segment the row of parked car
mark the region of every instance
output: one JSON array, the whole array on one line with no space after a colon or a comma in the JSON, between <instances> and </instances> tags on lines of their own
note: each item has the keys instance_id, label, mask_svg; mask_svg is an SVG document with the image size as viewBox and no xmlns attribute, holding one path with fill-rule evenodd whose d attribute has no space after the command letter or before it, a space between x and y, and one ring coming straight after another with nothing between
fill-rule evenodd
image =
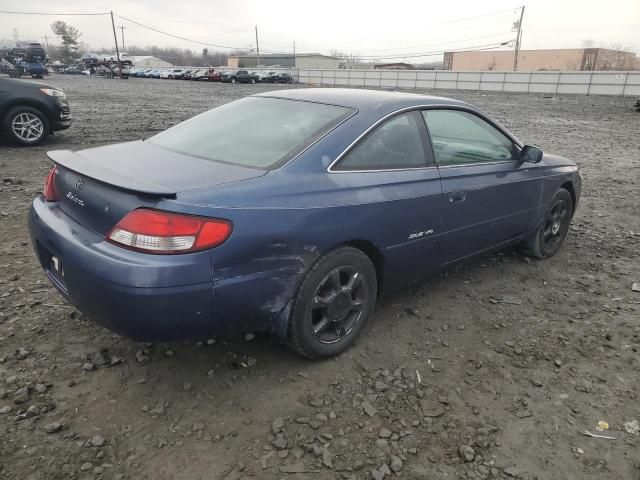
<instances>
[{"instance_id":1,"label":"row of parked car","mask_svg":"<svg viewBox=\"0 0 640 480\"><path fill-rule=\"evenodd\" d=\"M247 70L224 70L212 68L188 69L175 68L167 69L134 69L129 72L131 77L145 78L168 79L203 81L218 81L228 83L279 83L288 84L293 83L293 77L289 74L284 72L280 73L274 71L262 70L251 71Z\"/></svg>"}]
</instances>

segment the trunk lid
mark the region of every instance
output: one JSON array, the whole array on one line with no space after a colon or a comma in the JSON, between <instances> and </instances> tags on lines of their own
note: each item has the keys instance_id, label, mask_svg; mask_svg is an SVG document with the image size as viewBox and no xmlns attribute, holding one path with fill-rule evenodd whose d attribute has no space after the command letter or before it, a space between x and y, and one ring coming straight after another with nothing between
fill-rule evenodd
<instances>
[{"instance_id":1,"label":"trunk lid","mask_svg":"<svg viewBox=\"0 0 640 480\"><path fill-rule=\"evenodd\" d=\"M180 192L263 176L267 171L211 161L174 152L140 141L95 148L74 152L66 150L48 152L48 157L56 163L58 172L54 181L60 208L69 216L86 227L102 235L107 234L119 220L132 210L142 207L152 208L161 198L176 198Z\"/></svg>"}]
</instances>

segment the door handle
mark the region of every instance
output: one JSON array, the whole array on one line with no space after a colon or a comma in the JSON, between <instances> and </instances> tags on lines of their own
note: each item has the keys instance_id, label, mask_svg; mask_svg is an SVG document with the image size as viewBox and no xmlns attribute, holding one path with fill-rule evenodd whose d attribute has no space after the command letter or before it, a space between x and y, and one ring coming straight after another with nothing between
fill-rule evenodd
<instances>
[{"instance_id":1,"label":"door handle","mask_svg":"<svg viewBox=\"0 0 640 480\"><path fill-rule=\"evenodd\" d=\"M460 202L464 202L466 199L466 195L467 195L466 191L459 191L455 192L450 192L448 197L450 203Z\"/></svg>"}]
</instances>

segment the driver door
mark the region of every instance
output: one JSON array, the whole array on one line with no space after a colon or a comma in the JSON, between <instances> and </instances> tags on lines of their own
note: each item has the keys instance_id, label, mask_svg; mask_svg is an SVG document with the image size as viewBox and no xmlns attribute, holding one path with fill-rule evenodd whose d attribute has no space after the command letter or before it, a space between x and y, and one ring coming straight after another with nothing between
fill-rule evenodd
<instances>
[{"instance_id":1,"label":"driver door","mask_svg":"<svg viewBox=\"0 0 640 480\"><path fill-rule=\"evenodd\" d=\"M496 126L475 112L458 109L430 109L422 112L429 131L436 161L440 174L443 192L443 239L440 250L440 264L444 265L500 246L522 237L533 228L541 204L542 184L541 170L537 164L520 161L520 148Z\"/></svg>"}]
</instances>

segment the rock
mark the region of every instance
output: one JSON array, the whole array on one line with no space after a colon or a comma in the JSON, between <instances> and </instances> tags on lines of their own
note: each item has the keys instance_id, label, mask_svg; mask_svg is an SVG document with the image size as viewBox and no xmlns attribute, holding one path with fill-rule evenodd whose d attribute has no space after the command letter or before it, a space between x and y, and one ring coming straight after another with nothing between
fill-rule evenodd
<instances>
[{"instance_id":1,"label":"rock","mask_svg":"<svg viewBox=\"0 0 640 480\"><path fill-rule=\"evenodd\" d=\"M279 450L283 450L286 449L288 445L288 441L287 440L284 436L283 434L279 434L275 440L271 443Z\"/></svg>"},{"instance_id":2,"label":"rock","mask_svg":"<svg viewBox=\"0 0 640 480\"><path fill-rule=\"evenodd\" d=\"M216 339L215 338L211 338L206 341L206 344L210 346L215 344L216 343Z\"/></svg>"},{"instance_id":3,"label":"rock","mask_svg":"<svg viewBox=\"0 0 640 480\"><path fill-rule=\"evenodd\" d=\"M275 435L276 435L284 430L284 419L280 417L274 419L271 426L271 430L274 436Z\"/></svg>"},{"instance_id":4,"label":"rock","mask_svg":"<svg viewBox=\"0 0 640 480\"><path fill-rule=\"evenodd\" d=\"M192 431L198 433L196 432L201 432L203 431L205 427L204 423L200 422L195 422L192 427Z\"/></svg>"},{"instance_id":5,"label":"rock","mask_svg":"<svg viewBox=\"0 0 640 480\"><path fill-rule=\"evenodd\" d=\"M44 429L46 433L50 434L58 432L62 429L62 424L59 422L53 422L44 426Z\"/></svg>"},{"instance_id":6,"label":"rock","mask_svg":"<svg viewBox=\"0 0 640 480\"><path fill-rule=\"evenodd\" d=\"M80 471L85 472L92 469L93 468L93 464L88 462L84 463L83 463L80 468Z\"/></svg>"},{"instance_id":7,"label":"rock","mask_svg":"<svg viewBox=\"0 0 640 480\"><path fill-rule=\"evenodd\" d=\"M249 341L253 340L255 338L255 334L253 333L248 333L244 335L244 340L248 342Z\"/></svg>"},{"instance_id":8,"label":"rock","mask_svg":"<svg viewBox=\"0 0 640 480\"><path fill-rule=\"evenodd\" d=\"M532 385L533 385L536 387L542 387L543 385L542 381L541 380L536 378L532 378L531 381Z\"/></svg>"},{"instance_id":9,"label":"rock","mask_svg":"<svg viewBox=\"0 0 640 480\"><path fill-rule=\"evenodd\" d=\"M45 393L47 390L47 385L42 383L37 383L35 386L35 391L38 393Z\"/></svg>"},{"instance_id":10,"label":"rock","mask_svg":"<svg viewBox=\"0 0 640 480\"><path fill-rule=\"evenodd\" d=\"M7 390L4 388L0 388L0 399L5 399L7 396Z\"/></svg>"},{"instance_id":11,"label":"rock","mask_svg":"<svg viewBox=\"0 0 640 480\"><path fill-rule=\"evenodd\" d=\"M624 423L623 426L624 430L628 433L634 435L639 435L640 433L640 421L636 419Z\"/></svg>"},{"instance_id":12,"label":"rock","mask_svg":"<svg viewBox=\"0 0 640 480\"><path fill-rule=\"evenodd\" d=\"M422 400L420 403L421 409L423 416L431 418L436 418L444 415L446 412L441 405L437 405L427 400Z\"/></svg>"},{"instance_id":13,"label":"rock","mask_svg":"<svg viewBox=\"0 0 640 480\"><path fill-rule=\"evenodd\" d=\"M183 385L183 391L186 392L191 391L193 388L191 383L189 382L184 382Z\"/></svg>"},{"instance_id":14,"label":"rock","mask_svg":"<svg viewBox=\"0 0 640 480\"><path fill-rule=\"evenodd\" d=\"M388 446L388 442L386 439L380 438L378 439L377 439L375 443L376 447L380 448L384 448Z\"/></svg>"},{"instance_id":15,"label":"rock","mask_svg":"<svg viewBox=\"0 0 640 480\"><path fill-rule=\"evenodd\" d=\"M105 439L100 435L94 435L90 440L90 442L91 446L96 447L100 447L104 446L105 442Z\"/></svg>"},{"instance_id":16,"label":"rock","mask_svg":"<svg viewBox=\"0 0 640 480\"><path fill-rule=\"evenodd\" d=\"M316 408L320 408L324 406L324 403L322 399L318 397L311 397L313 398L309 399L309 405Z\"/></svg>"},{"instance_id":17,"label":"rock","mask_svg":"<svg viewBox=\"0 0 640 480\"><path fill-rule=\"evenodd\" d=\"M83 364L82 369L85 371L91 371L95 369L95 365L94 364L90 362L87 362Z\"/></svg>"},{"instance_id":18,"label":"rock","mask_svg":"<svg viewBox=\"0 0 640 480\"><path fill-rule=\"evenodd\" d=\"M363 411L370 417L376 416L377 412L377 411L370 403L365 401L362 404Z\"/></svg>"},{"instance_id":19,"label":"rock","mask_svg":"<svg viewBox=\"0 0 640 480\"><path fill-rule=\"evenodd\" d=\"M110 364L111 362L108 352L106 348L102 348L94 355L93 359L93 363L98 366L104 366Z\"/></svg>"},{"instance_id":20,"label":"rock","mask_svg":"<svg viewBox=\"0 0 640 480\"><path fill-rule=\"evenodd\" d=\"M379 469L375 470L375 469L371 471L372 475L373 480L383 480L386 476L391 475L391 471L388 466L385 462Z\"/></svg>"},{"instance_id":21,"label":"rock","mask_svg":"<svg viewBox=\"0 0 640 480\"><path fill-rule=\"evenodd\" d=\"M390 458L389 468L390 468L392 472L396 473L400 471L403 467L403 463L401 459L397 456L393 455Z\"/></svg>"},{"instance_id":22,"label":"rock","mask_svg":"<svg viewBox=\"0 0 640 480\"><path fill-rule=\"evenodd\" d=\"M332 462L333 456L330 452L326 447L322 447L322 463L325 467L329 468L333 468L333 466Z\"/></svg>"},{"instance_id":23,"label":"rock","mask_svg":"<svg viewBox=\"0 0 640 480\"><path fill-rule=\"evenodd\" d=\"M27 403L30 399L30 393L29 388L25 386L17 390L14 395L14 403L17 404L22 404Z\"/></svg>"},{"instance_id":24,"label":"rock","mask_svg":"<svg viewBox=\"0 0 640 480\"><path fill-rule=\"evenodd\" d=\"M472 462L475 456L475 452L473 448L467 445L461 445L458 450L459 456L466 462Z\"/></svg>"},{"instance_id":25,"label":"rock","mask_svg":"<svg viewBox=\"0 0 640 480\"><path fill-rule=\"evenodd\" d=\"M22 360L26 358L31 352L27 349L23 347L21 347L17 349L15 355L18 360Z\"/></svg>"},{"instance_id":26,"label":"rock","mask_svg":"<svg viewBox=\"0 0 640 480\"><path fill-rule=\"evenodd\" d=\"M389 429L385 428L382 428L379 432L379 437L385 439L387 439L391 437L392 433Z\"/></svg>"},{"instance_id":27,"label":"rock","mask_svg":"<svg viewBox=\"0 0 640 480\"><path fill-rule=\"evenodd\" d=\"M29 406L26 413L27 415L27 417L34 417L40 415L41 411L39 406L35 405L30 405L32 406Z\"/></svg>"},{"instance_id":28,"label":"rock","mask_svg":"<svg viewBox=\"0 0 640 480\"><path fill-rule=\"evenodd\" d=\"M555 358L554 363L556 367L561 367L563 363L562 362L560 359L556 359Z\"/></svg>"},{"instance_id":29,"label":"rock","mask_svg":"<svg viewBox=\"0 0 640 480\"><path fill-rule=\"evenodd\" d=\"M145 352L145 350L138 350L135 355L135 361L141 365L145 365L149 363L150 362L150 358Z\"/></svg>"},{"instance_id":30,"label":"rock","mask_svg":"<svg viewBox=\"0 0 640 480\"><path fill-rule=\"evenodd\" d=\"M10 376L6 378L6 381L7 385L11 385L17 382L18 380L17 376L13 375L15 376Z\"/></svg>"},{"instance_id":31,"label":"rock","mask_svg":"<svg viewBox=\"0 0 640 480\"><path fill-rule=\"evenodd\" d=\"M517 412L517 417L523 419L523 418L527 418L533 416L533 415L530 411L526 410L522 411Z\"/></svg>"},{"instance_id":32,"label":"rock","mask_svg":"<svg viewBox=\"0 0 640 480\"><path fill-rule=\"evenodd\" d=\"M640 292L640 283L638 282L634 282L631 287L631 290L635 292Z\"/></svg>"},{"instance_id":33,"label":"rock","mask_svg":"<svg viewBox=\"0 0 640 480\"><path fill-rule=\"evenodd\" d=\"M3 415L10 413L13 409L13 407L9 405L5 405L7 406L0 407L0 414Z\"/></svg>"}]
</instances>

